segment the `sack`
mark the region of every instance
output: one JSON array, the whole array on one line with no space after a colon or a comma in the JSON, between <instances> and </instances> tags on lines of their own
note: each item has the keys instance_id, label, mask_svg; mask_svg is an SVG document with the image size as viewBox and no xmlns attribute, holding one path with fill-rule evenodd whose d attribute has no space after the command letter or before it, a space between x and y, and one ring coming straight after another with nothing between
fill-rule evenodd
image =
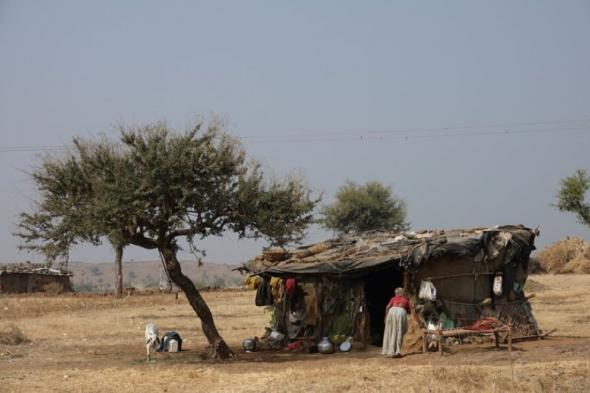
<instances>
[{"instance_id":1,"label":"sack","mask_svg":"<svg viewBox=\"0 0 590 393\"><path fill-rule=\"evenodd\" d=\"M272 291L270 286L270 282L264 279L260 283L258 287L255 299L256 306L263 306L272 305L273 303Z\"/></svg>"},{"instance_id":2,"label":"sack","mask_svg":"<svg viewBox=\"0 0 590 393\"><path fill-rule=\"evenodd\" d=\"M419 298L425 300L432 301L436 301L436 289L432 282L430 281L422 280L420 285L419 294Z\"/></svg>"},{"instance_id":3,"label":"sack","mask_svg":"<svg viewBox=\"0 0 590 393\"><path fill-rule=\"evenodd\" d=\"M496 296L501 296L503 292L502 289L502 284L503 282L502 277L501 275L497 275L494 279L493 287L493 291Z\"/></svg>"}]
</instances>

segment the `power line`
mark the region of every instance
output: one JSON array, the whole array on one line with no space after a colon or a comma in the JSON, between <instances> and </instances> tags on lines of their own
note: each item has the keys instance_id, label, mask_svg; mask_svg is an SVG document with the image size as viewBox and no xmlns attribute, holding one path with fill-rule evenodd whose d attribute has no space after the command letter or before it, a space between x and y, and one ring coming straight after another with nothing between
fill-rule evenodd
<instances>
[{"instance_id":1,"label":"power line","mask_svg":"<svg viewBox=\"0 0 590 393\"><path fill-rule=\"evenodd\" d=\"M63 146L62 147L58 146L14 146L10 147L0 147L0 153L9 152L33 152L54 151L60 151L67 150L67 148Z\"/></svg>"},{"instance_id":2,"label":"power line","mask_svg":"<svg viewBox=\"0 0 590 393\"><path fill-rule=\"evenodd\" d=\"M510 128L528 126L555 125L565 125L569 124L574 125L590 125L590 119L582 119L578 120L566 120L546 121L524 122L501 123L478 125L467 125L440 127L406 128L391 129L378 131L369 131L361 132L364 135L403 133L414 133L436 131L444 131L471 130L497 128ZM240 139L275 138L312 137L317 137L319 133L301 133L299 134L265 135L256 135L239 137ZM333 136L346 135L357 136L361 133L357 131L351 131L335 132L329 132L321 133L321 136Z\"/></svg>"},{"instance_id":3,"label":"power line","mask_svg":"<svg viewBox=\"0 0 590 393\"><path fill-rule=\"evenodd\" d=\"M582 120L509 123L490 124L477 126L466 126L396 129L381 131L353 132L326 132L322 133L246 136L238 136L244 143L288 143L353 141L357 142L368 141L402 140L419 139L430 139L452 137L468 137L502 135L531 134L585 131L590 131L590 119ZM0 153L21 152L41 152L64 151L68 148L64 146L16 146L0 147ZM530 128L523 129L518 127L532 126L569 125L572 127Z\"/></svg>"},{"instance_id":4,"label":"power line","mask_svg":"<svg viewBox=\"0 0 590 393\"><path fill-rule=\"evenodd\" d=\"M364 134L354 135L325 137L319 134L317 137L302 138L255 140L244 140L245 143L288 143L311 142L325 142L354 141L358 142L369 141L403 140L420 139L432 139L448 137L457 137L464 136L469 137L480 136L503 135L528 134L537 133L545 133L583 131L590 131L590 126L586 127L577 127L554 129L541 129L511 130L507 129L503 130L486 131L466 132L444 133L415 134L399 135L370 135Z\"/></svg>"}]
</instances>

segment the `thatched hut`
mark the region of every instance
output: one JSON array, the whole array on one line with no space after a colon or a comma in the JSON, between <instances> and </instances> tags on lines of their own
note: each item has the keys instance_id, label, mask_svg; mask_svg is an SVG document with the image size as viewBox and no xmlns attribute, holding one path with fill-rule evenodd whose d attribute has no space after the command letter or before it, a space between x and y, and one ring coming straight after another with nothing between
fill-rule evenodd
<instances>
[{"instance_id":1,"label":"thatched hut","mask_svg":"<svg viewBox=\"0 0 590 393\"><path fill-rule=\"evenodd\" d=\"M8 264L0 266L0 293L23 293L46 292L59 293L72 291L70 280L71 274L68 270L50 268L45 265L28 263Z\"/></svg>"},{"instance_id":2,"label":"thatched hut","mask_svg":"<svg viewBox=\"0 0 590 393\"><path fill-rule=\"evenodd\" d=\"M395 287L404 287L411 296L423 324L433 314L448 328L464 326L484 317L493 316L503 323L511 325L514 337L536 335L540 332L523 289L527 278L529 255L534 248L534 240L539 232L522 226L499 226L464 230L421 231L408 233L372 232L354 236L346 236L290 250L268 249L243 268L251 274L263 277L262 285L257 294L257 305L271 305L273 312L272 329L285 334L291 339L306 338L315 340L325 336L338 338L354 336L354 342L378 344L383 334L385 307ZM436 287L436 299L420 299L417 292L424 283Z\"/></svg>"}]
</instances>

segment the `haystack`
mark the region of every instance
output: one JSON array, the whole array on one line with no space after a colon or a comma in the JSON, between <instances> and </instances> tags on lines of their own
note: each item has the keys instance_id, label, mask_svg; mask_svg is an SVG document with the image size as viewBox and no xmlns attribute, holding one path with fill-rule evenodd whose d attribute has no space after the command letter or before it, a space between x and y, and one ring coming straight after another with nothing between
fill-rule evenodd
<instances>
[{"instance_id":1,"label":"haystack","mask_svg":"<svg viewBox=\"0 0 590 393\"><path fill-rule=\"evenodd\" d=\"M586 274L590 273L590 244L579 237L567 237L566 239L560 240L544 248L538 255L539 263L543 270L549 273L575 273Z\"/></svg>"}]
</instances>

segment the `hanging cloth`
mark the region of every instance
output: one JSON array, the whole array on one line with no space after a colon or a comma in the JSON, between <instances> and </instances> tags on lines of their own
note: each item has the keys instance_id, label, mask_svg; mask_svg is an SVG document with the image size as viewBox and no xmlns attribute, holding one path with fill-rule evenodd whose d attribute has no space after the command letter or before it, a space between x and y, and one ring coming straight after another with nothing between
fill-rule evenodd
<instances>
[{"instance_id":1,"label":"hanging cloth","mask_svg":"<svg viewBox=\"0 0 590 393\"><path fill-rule=\"evenodd\" d=\"M263 279L260 283L257 290L255 301L256 306L265 306L272 305L273 301L272 290L270 284L270 280Z\"/></svg>"},{"instance_id":2,"label":"hanging cloth","mask_svg":"<svg viewBox=\"0 0 590 393\"><path fill-rule=\"evenodd\" d=\"M501 296L503 292L502 289L503 282L502 277L501 275L496 275L494 279L493 287L493 291L496 296Z\"/></svg>"},{"instance_id":3,"label":"hanging cloth","mask_svg":"<svg viewBox=\"0 0 590 393\"><path fill-rule=\"evenodd\" d=\"M296 288L297 284L295 279L293 278L288 278L285 283L285 293L288 298L290 298L294 295Z\"/></svg>"},{"instance_id":4,"label":"hanging cloth","mask_svg":"<svg viewBox=\"0 0 590 393\"><path fill-rule=\"evenodd\" d=\"M435 287L431 281L423 280L422 280L420 285L419 294L419 298L425 300L432 301L436 301L436 294L437 292Z\"/></svg>"}]
</instances>

